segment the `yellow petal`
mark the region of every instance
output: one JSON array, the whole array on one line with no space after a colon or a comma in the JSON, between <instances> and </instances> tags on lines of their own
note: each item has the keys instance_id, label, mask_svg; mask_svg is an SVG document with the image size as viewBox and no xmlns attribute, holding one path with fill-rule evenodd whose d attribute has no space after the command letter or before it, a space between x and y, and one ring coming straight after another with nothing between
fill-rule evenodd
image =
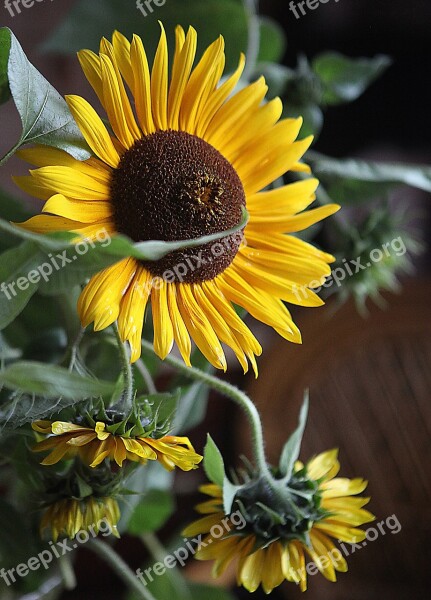
<instances>
[{"instance_id":1,"label":"yellow petal","mask_svg":"<svg viewBox=\"0 0 431 600\"><path fill-rule=\"evenodd\" d=\"M138 265L134 277L121 302L118 324L120 335L123 341L128 340L131 347L131 363L135 362L141 356L141 340L146 306L152 289L152 276L142 265Z\"/></svg>"},{"instance_id":2,"label":"yellow petal","mask_svg":"<svg viewBox=\"0 0 431 600\"><path fill-rule=\"evenodd\" d=\"M171 82L169 91L168 102L168 124L171 129L178 129L179 125L179 116L182 102L196 53L197 41L197 35L196 30L191 26L188 31L187 36L183 41L184 32L181 27L176 27L176 48L172 70Z\"/></svg>"},{"instance_id":3,"label":"yellow petal","mask_svg":"<svg viewBox=\"0 0 431 600\"><path fill-rule=\"evenodd\" d=\"M182 284L178 286L178 305L185 324L196 344L207 359L216 367L226 371L227 367L225 356L220 343L215 333L206 316L198 304L193 294L191 286L187 284Z\"/></svg>"},{"instance_id":4,"label":"yellow petal","mask_svg":"<svg viewBox=\"0 0 431 600\"><path fill-rule=\"evenodd\" d=\"M172 284L166 283L163 279L159 278L157 284L153 288L151 295L151 301L154 330L154 349L157 355L162 359L166 358L172 348L174 337L173 328L168 308L167 297L167 287Z\"/></svg>"},{"instance_id":5,"label":"yellow petal","mask_svg":"<svg viewBox=\"0 0 431 600\"><path fill-rule=\"evenodd\" d=\"M186 326L178 308L177 289L177 285L173 284L167 286L167 299L170 319L173 327L173 336L182 357L187 366L191 366L190 358L191 350L191 340Z\"/></svg>"},{"instance_id":6,"label":"yellow petal","mask_svg":"<svg viewBox=\"0 0 431 600\"><path fill-rule=\"evenodd\" d=\"M105 328L112 324L118 317L120 310L120 302L130 283L138 265L134 259L124 259L114 265L107 268L93 276L80 295L78 302L78 310L84 328L94 321L94 329L97 331Z\"/></svg>"},{"instance_id":7,"label":"yellow petal","mask_svg":"<svg viewBox=\"0 0 431 600\"><path fill-rule=\"evenodd\" d=\"M151 88L152 112L155 125L157 129L164 130L168 129L167 112L168 74L168 51L165 31L163 26L160 22L161 31L161 35L154 60L151 77Z\"/></svg>"},{"instance_id":8,"label":"yellow petal","mask_svg":"<svg viewBox=\"0 0 431 600\"><path fill-rule=\"evenodd\" d=\"M56 194L47 201L42 210L43 212L52 214L71 219L77 220L83 223L93 223L111 217L112 213L112 208L109 202L101 201L87 201L71 200L60 194Z\"/></svg>"},{"instance_id":9,"label":"yellow petal","mask_svg":"<svg viewBox=\"0 0 431 600\"><path fill-rule=\"evenodd\" d=\"M146 135L155 132L156 128L154 122L152 113L151 90L150 75L147 57L145 51L141 38L134 34L131 46L131 61L134 77L134 86L135 104L139 122L143 132Z\"/></svg>"},{"instance_id":10,"label":"yellow petal","mask_svg":"<svg viewBox=\"0 0 431 600\"><path fill-rule=\"evenodd\" d=\"M105 108L112 128L118 139L127 150L142 136L138 128L120 75L111 60L105 54L100 55L103 84L103 90L105 102Z\"/></svg>"},{"instance_id":11,"label":"yellow petal","mask_svg":"<svg viewBox=\"0 0 431 600\"><path fill-rule=\"evenodd\" d=\"M49 166L30 171L30 173L37 183L52 189L53 193L58 193L75 199L84 200L107 200L110 194L109 187L105 184L89 176L79 172L72 168L60 166Z\"/></svg>"},{"instance_id":12,"label":"yellow petal","mask_svg":"<svg viewBox=\"0 0 431 600\"><path fill-rule=\"evenodd\" d=\"M89 146L98 157L107 164L114 168L117 167L120 159L119 155L104 124L96 112L88 102L79 96L70 95L65 97L70 110L82 133Z\"/></svg>"}]
</instances>

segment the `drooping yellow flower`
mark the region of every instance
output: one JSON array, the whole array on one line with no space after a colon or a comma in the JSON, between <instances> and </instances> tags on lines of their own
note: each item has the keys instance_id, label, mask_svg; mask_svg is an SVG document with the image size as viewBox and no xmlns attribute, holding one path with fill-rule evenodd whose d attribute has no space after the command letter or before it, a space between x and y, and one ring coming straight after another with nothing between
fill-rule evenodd
<instances>
[{"instance_id":1,"label":"drooping yellow flower","mask_svg":"<svg viewBox=\"0 0 431 600\"><path fill-rule=\"evenodd\" d=\"M94 536L100 532L104 534L112 534L119 538L117 524L120 518L120 511L117 501L111 497L97 498L91 496L81 500L72 498L68 498L56 501L47 508L42 518L40 528L41 536L45 530L50 530L51 535L54 542L60 537L67 537L72 539L81 531L89 531Z\"/></svg>"},{"instance_id":2,"label":"drooping yellow flower","mask_svg":"<svg viewBox=\"0 0 431 600\"><path fill-rule=\"evenodd\" d=\"M187 536L206 534L196 555L198 560L214 560L213 576L218 578L232 561L236 561L237 582L252 593L261 585L267 595L285 580L299 584L302 591L306 591L307 583L306 558L307 554L322 574L330 581L336 581L336 571L347 572L347 564L341 552L330 538L350 543L360 543L365 537L365 532L357 527L374 520L374 515L362 508L369 502L369 498L354 496L364 491L368 483L362 479L336 478L339 468L336 449L315 456L305 467L299 461L294 469L297 474L301 471L306 474L306 478L317 483L315 496L319 498L315 520L304 524L304 531L299 527L292 531L292 521L287 518L293 506L286 506L285 523L277 522L272 532L267 520L256 519L255 498L248 507L242 497L238 512L231 512L232 520L227 519L223 509L222 489L216 484L202 485L200 490L212 498L196 506L197 511L206 516L193 523L182 532Z\"/></svg>"},{"instance_id":3,"label":"drooping yellow flower","mask_svg":"<svg viewBox=\"0 0 431 600\"><path fill-rule=\"evenodd\" d=\"M79 53L81 65L107 114L112 131L108 129L89 103L79 96L68 96L66 102L95 156L82 163L56 149L39 146L21 152L21 157L40 168L31 171L31 176L15 178L19 186L46 202L41 213L21 225L34 232L72 231L95 240L102 230L112 236L119 232L138 242L155 239L169 241L186 240L227 231L240 225L244 206L249 212L249 222L241 233L195 248L173 252L158 261L143 261L127 258L93 276L79 297L78 308L83 326L94 323L94 330L102 330L118 320L121 337L130 343L133 362L141 355L141 337L146 308L150 301L154 328L154 350L163 360L176 343L186 364L190 366L191 338L213 366L226 370L227 365L222 343L233 349L245 372L250 361L257 375L256 359L262 347L235 311L233 304L244 308L255 318L272 327L286 339L300 344L301 335L283 301L302 306L318 306L323 303L313 291L328 274L333 257L292 235L333 214L340 207L332 204L304 211L314 200L318 181L311 178L274 189L265 189L288 171L310 171L300 160L313 138L295 141L301 128L302 119L281 119L282 104L279 98L263 103L267 88L263 77L233 94L245 65L242 55L237 70L221 84L225 61L223 37L211 44L194 67L198 34L191 26L187 34L177 26L175 51L169 79L167 40L163 29L151 70L141 38L135 35L131 43L116 31L111 42L102 38L99 56L85 49Z\"/></svg>"},{"instance_id":4,"label":"drooping yellow flower","mask_svg":"<svg viewBox=\"0 0 431 600\"><path fill-rule=\"evenodd\" d=\"M102 422L97 422L94 428L78 425L73 423L58 421L37 421L32 424L32 428L39 433L49 435L46 439L36 444L33 448L33 452L42 452L52 450L48 456L42 461L42 465L52 465L57 463L61 460L79 456L84 463L94 468L103 462L106 458L114 461L121 467L125 460L130 460L144 464L149 460L157 460L169 471L173 470L176 466L185 471L195 469L203 457L196 453L188 437L167 436L157 439L149 437L128 437L124 435L115 435L106 430L106 424Z\"/></svg>"}]
</instances>

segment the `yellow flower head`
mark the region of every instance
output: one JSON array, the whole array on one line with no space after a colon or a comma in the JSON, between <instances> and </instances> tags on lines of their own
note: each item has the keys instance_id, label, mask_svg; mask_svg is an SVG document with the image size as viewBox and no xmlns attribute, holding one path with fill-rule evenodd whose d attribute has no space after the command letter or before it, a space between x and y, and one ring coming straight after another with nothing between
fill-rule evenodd
<instances>
[{"instance_id":1,"label":"yellow flower head","mask_svg":"<svg viewBox=\"0 0 431 600\"><path fill-rule=\"evenodd\" d=\"M120 513L117 501L111 497L101 498L96 498L92 496L81 500L72 498L68 498L56 501L47 508L42 518L40 528L41 536L45 530L50 530L54 543L60 537L67 537L72 539L81 531L89 531L93 536L98 534L99 532L106 533L109 526L109 532L119 538L117 524L120 518Z\"/></svg>"},{"instance_id":2,"label":"yellow flower head","mask_svg":"<svg viewBox=\"0 0 431 600\"><path fill-rule=\"evenodd\" d=\"M307 588L306 559L307 554L322 574L331 581L336 581L336 571L343 572L347 571L347 564L341 552L330 538L354 544L365 539L365 532L357 527L374 520L374 516L363 507L369 502L369 498L354 496L364 491L368 482L361 479L336 478L339 468L336 450L330 450L317 456L304 465L297 463L288 487L297 492L298 506L304 515L304 502L307 497L309 518L297 520L298 511L292 512L292 505L277 506L268 497L257 480L255 490L234 500L231 521L224 514L222 491L217 484L204 484L200 490L212 498L196 506L199 513L207 515L192 524L182 533L187 536L206 534L196 555L198 560L214 560L213 576L218 577L232 561L236 561L237 585L242 585L250 592L254 592L261 584L266 594L286 580L299 584L302 591ZM241 527L234 525L239 520L233 517L235 506L241 514ZM276 506L278 515L274 520L275 510L270 510ZM313 494L306 493L314 488ZM232 526L225 526L229 520Z\"/></svg>"},{"instance_id":3,"label":"yellow flower head","mask_svg":"<svg viewBox=\"0 0 431 600\"><path fill-rule=\"evenodd\" d=\"M31 425L36 432L49 436L44 440L37 443L33 448L33 452L43 452L47 450L51 450L50 454L42 461L42 465L53 465L64 459L68 459L79 456L83 462L91 467L96 467L106 459L113 460L121 467L125 460L135 461L144 464L149 460L158 460L169 472L177 466L185 471L195 469L203 457L196 453L188 437L166 436L156 439L149 437L127 437L127 435L116 435L106 430L106 424L98 421L93 428L62 421L36 421Z\"/></svg>"},{"instance_id":4,"label":"yellow flower head","mask_svg":"<svg viewBox=\"0 0 431 600\"><path fill-rule=\"evenodd\" d=\"M264 104L267 87L263 78L233 93L245 66L242 55L237 70L221 84L225 62L223 37L218 38L195 64L197 33L191 26L186 34L178 25L170 78L167 42L163 28L151 70L141 38L134 34L131 42L116 31L111 42L102 38L99 55L85 49L79 53L80 63L107 114L110 124L109 130L87 100L77 96L67 96L68 105L94 156L83 163L57 149L38 146L21 152L21 157L40 168L31 171L31 176L15 178L20 187L45 201L42 212L21 225L34 232L73 231L88 239L96 239L101 231L113 235L120 233L137 242L149 240L189 240L241 227L244 207L249 213L248 225L237 234L193 248L172 252L160 260L147 262L128 257L94 275L81 294L77 307L84 327L94 322L94 330L102 330L118 320L120 336L130 343L133 362L141 355L141 337L146 308L150 303L154 328L154 349L158 356L165 359L175 342L186 364L190 365L191 337L211 364L226 371L227 365L222 343L232 348L246 373L250 361L257 375L256 359L262 347L234 309L236 304L290 341L300 343L301 335L283 301L306 306L318 306L323 303L311 288L317 288L328 274L333 257L292 235L333 214L339 207L333 204L305 211L314 200L318 181L312 177L268 191L268 186L289 171L309 172L308 167L299 161L311 144L312 137L296 142L302 119L280 119L283 105L278 97Z\"/></svg>"}]
</instances>

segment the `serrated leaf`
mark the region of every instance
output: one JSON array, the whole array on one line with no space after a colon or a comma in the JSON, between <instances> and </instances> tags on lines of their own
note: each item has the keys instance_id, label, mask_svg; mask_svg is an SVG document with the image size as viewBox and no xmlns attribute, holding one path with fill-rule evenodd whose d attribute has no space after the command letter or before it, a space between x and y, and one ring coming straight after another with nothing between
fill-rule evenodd
<instances>
[{"instance_id":1,"label":"serrated leaf","mask_svg":"<svg viewBox=\"0 0 431 600\"><path fill-rule=\"evenodd\" d=\"M388 56L379 55L371 59L364 58L352 59L335 52L326 52L315 58L312 64L313 71L319 77L323 84L323 102L330 105L353 101L363 94L370 84L382 74L390 65L392 61Z\"/></svg>"},{"instance_id":2,"label":"serrated leaf","mask_svg":"<svg viewBox=\"0 0 431 600\"><path fill-rule=\"evenodd\" d=\"M29 61L17 39L9 29L3 27L2 32L6 29L9 33L11 42L8 65L8 76L10 91L21 119L22 125L22 133L17 146L30 143L38 143L56 147L64 150L79 160L84 160L90 158L91 154L83 137L70 112L66 102L53 87Z\"/></svg>"},{"instance_id":3,"label":"serrated leaf","mask_svg":"<svg viewBox=\"0 0 431 600\"><path fill-rule=\"evenodd\" d=\"M320 178L339 177L371 182L385 182L399 184L405 184L431 193L431 167L423 165L411 165L400 163L382 163L357 159L337 159L329 157L313 151L307 152L305 161L311 164L314 174Z\"/></svg>"},{"instance_id":4,"label":"serrated leaf","mask_svg":"<svg viewBox=\"0 0 431 600\"><path fill-rule=\"evenodd\" d=\"M153 413L156 418L156 424L158 428L163 426L164 424L172 422L174 418L178 400L180 395L180 389L176 393L165 393L153 394L146 397L152 406Z\"/></svg>"},{"instance_id":5,"label":"serrated leaf","mask_svg":"<svg viewBox=\"0 0 431 600\"><path fill-rule=\"evenodd\" d=\"M95 380L89 377L84 377L70 372L65 368L32 361L17 362L0 372L0 383L9 389L43 396L48 399L62 398L76 402L90 397L109 396L114 392L115 383Z\"/></svg>"},{"instance_id":6,"label":"serrated leaf","mask_svg":"<svg viewBox=\"0 0 431 600\"><path fill-rule=\"evenodd\" d=\"M204 449L204 455L203 464L205 472L209 480L223 488L223 485L225 477L225 471L223 458L219 450L211 436L207 433L207 442Z\"/></svg>"},{"instance_id":7,"label":"serrated leaf","mask_svg":"<svg viewBox=\"0 0 431 600\"><path fill-rule=\"evenodd\" d=\"M304 395L304 400L300 412L298 426L286 443L282 452L279 465L280 474L287 480L289 480L292 474L295 462L296 462L299 456L301 445L303 435L307 419L309 402L308 392Z\"/></svg>"},{"instance_id":8,"label":"serrated leaf","mask_svg":"<svg viewBox=\"0 0 431 600\"><path fill-rule=\"evenodd\" d=\"M0 31L0 104L6 102L11 96L8 77L8 65L11 42L10 30L6 28L2 28Z\"/></svg>"},{"instance_id":9,"label":"serrated leaf","mask_svg":"<svg viewBox=\"0 0 431 600\"><path fill-rule=\"evenodd\" d=\"M147 492L134 509L128 522L127 529L130 534L138 536L150 532L154 532L161 528L174 512L175 505L171 492L164 490L158 490L154 489Z\"/></svg>"}]
</instances>

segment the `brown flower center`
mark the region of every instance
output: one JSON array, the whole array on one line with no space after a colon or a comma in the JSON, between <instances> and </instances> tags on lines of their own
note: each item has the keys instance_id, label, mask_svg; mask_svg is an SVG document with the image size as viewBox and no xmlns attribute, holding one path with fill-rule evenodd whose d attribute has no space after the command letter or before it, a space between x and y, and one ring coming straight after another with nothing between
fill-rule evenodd
<instances>
[{"instance_id":1,"label":"brown flower center","mask_svg":"<svg viewBox=\"0 0 431 600\"><path fill-rule=\"evenodd\" d=\"M114 170L111 183L111 201L113 205L114 221L118 232L126 235L136 242L151 240L178 241L192 239L225 231L238 225L242 218L242 209L245 205L245 194L240 178L230 163L212 146L200 138L185 132L168 130L156 132L137 141L122 157L118 167ZM242 230L233 235L198 247L171 252L159 261L141 261L154 276L162 277L168 281L194 283L212 279L225 270L231 263L237 253L242 237Z\"/></svg>"}]
</instances>

